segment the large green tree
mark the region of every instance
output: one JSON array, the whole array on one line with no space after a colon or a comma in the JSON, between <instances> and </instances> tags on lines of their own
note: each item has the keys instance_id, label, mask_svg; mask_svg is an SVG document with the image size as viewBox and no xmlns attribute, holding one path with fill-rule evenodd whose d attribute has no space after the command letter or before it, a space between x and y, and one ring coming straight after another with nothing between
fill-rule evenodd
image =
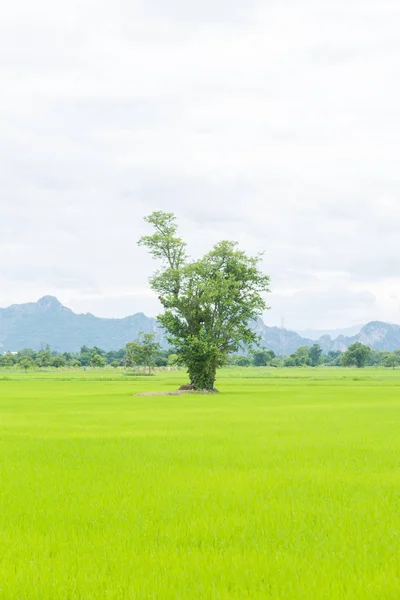
<instances>
[{"instance_id":1,"label":"large green tree","mask_svg":"<svg viewBox=\"0 0 400 600\"><path fill-rule=\"evenodd\" d=\"M198 260L189 260L186 250L186 244L177 234L176 217L171 213L155 212L145 219L154 229L153 235L142 237L138 244L147 247L153 257L161 261L161 268L150 280L153 289L157 294L165 312L157 318L165 330L169 341L175 348L181 360L187 366L191 385L195 389L213 390L217 368L225 364L229 354L236 352L243 346L250 346L257 341L257 336L252 327L253 320L267 308L262 294L269 291L269 277L260 271L260 255L253 257L238 249L237 244L231 241L222 241L215 245L211 251Z\"/></svg>"}]
</instances>

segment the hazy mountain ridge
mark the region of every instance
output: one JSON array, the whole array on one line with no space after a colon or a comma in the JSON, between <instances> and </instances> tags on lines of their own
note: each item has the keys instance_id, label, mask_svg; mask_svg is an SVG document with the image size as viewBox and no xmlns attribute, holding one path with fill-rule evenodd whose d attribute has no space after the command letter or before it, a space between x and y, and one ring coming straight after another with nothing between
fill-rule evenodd
<instances>
[{"instance_id":1,"label":"hazy mountain ridge","mask_svg":"<svg viewBox=\"0 0 400 600\"><path fill-rule=\"evenodd\" d=\"M155 319L140 313L122 318L102 318L89 314L77 314L60 303L55 297L45 296L38 301L24 304L15 304L5 308L0 308L0 351L16 351L26 348L39 349L48 345L55 351L78 351L82 345L97 346L107 350L123 348L127 342L137 337L140 331L155 332L159 342L167 346ZM333 339L327 334L317 340L325 353L334 350L345 351L350 344L359 341L377 350L394 350L400 347L400 326L377 321L364 325L358 334L351 336L340 335ZM279 355L288 355L294 352L299 346L306 345L310 346L317 342L313 339L303 337L294 331L266 326L260 318L255 325L255 329L261 338L261 344Z\"/></svg>"},{"instance_id":2,"label":"hazy mountain ridge","mask_svg":"<svg viewBox=\"0 0 400 600\"><path fill-rule=\"evenodd\" d=\"M0 346L1 350L17 351L23 348L39 349L48 345L54 350L61 351L78 351L82 345L97 346L108 350L122 348L129 341L135 338L140 331L149 332L156 332L160 342L162 337L157 327L156 320L148 317L141 313L119 319L98 318L91 314L77 314L65 307L55 297L47 296L34 303L15 305L6 308L0 308Z\"/></svg>"},{"instance_id":3,"label":"hazy mountain ridge","mask_svg":"<svg viewBox=\"0 0 400 600\"><path fill-rule=\"evenodd\" d=\"M312 340L317 341L322 337L328 336L333 339L335 339L341 335L348 337L354 336L358 334L361 330L364 325L361 324L335 329L313 330L314 329L296 330L296 331L300 336L304 338L308 338Z\"/></svg>"}]
</instances>

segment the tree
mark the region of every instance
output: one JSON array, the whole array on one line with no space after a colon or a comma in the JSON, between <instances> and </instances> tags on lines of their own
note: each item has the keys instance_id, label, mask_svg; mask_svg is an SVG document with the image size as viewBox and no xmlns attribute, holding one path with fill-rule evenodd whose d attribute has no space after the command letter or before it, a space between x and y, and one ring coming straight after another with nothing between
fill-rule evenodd
<instances>
[{"instance_id":1,"label":"tree","mask_svg":"<svg viewBox=\"0 0 400 600\"><path fill-rule=\"evenodd\" d=\"M138 337L134 342L129 342L126 346L126 352L127 358L126 360L127 366L143 365L148 367L149 374L151 372L151 368L155 366L156 360L160 354L161 350L160 344L155 341L155 333L146 333L140 332Z\"/></svg>"},{"instance_id":2,"label":"tree","mask_svg":"<svg viewBox=\"0 0 400 600\"><path fill-rule=\"evenodd\" d=\"M311 364L310 351L309 347L305 345L298 347L295 352L285 359L284 366L289 367L294 367L305 366Z\"/></svg>"},{"instance_id":3,"label":"tree","mask_svg":"<svg viewBox=\"0 0 400 600\"><path fill-rule=\"evenodd\" d=\"M263 274L258 267L262 256L250 257L239 250L236 243L229 241L222 241L214 246L210 252L198 260L189 260L186 251L186 244L177 234L176 217L171 213L155 212L145 219L155 230L154 235L142 237L138 244L147 247L151 255L162 262L162 269L156 272L150 281L152 289L157 293L165 312L157 318L166 332L168 341L174 346L181 360L187 367L192 389L213 390L217 369L226 363L229 354L236 352L243 346L250 346L256 342L257 336L252 327L253 320L267 308L261 293L269 291L269 277Z\"/></svg>"},{"instance_id":4,"label":"tree","mask_svg":"<svg viewBox=\"0 0 400 600\"><path fill-rule=\"evenodd\" d=\"M318 344L313 344L313 345L309 350L309 355L312 368L313 367L317 367L321 362L322 349L321 348Z\"/></svg>"},{"instance_id":5,"label":"tree","mask_svg":"<svg viewBox=\"0 0 400 600\"><path fill-rule=\"evenodd\" d=\"M1 357L1 366L10 367L14 366L15 365L17 361L17 357L9 352Z\"/></svg>"},{"instance_id":6,"label":"tree","mask_svg":"<svg viewBox=\"0 0 400 600\"><path fill-rule=\"evenodd\" d=\"M327 355L322 357L322 360L325 365L330 366L338 366L341 364L341 360L342 354L340 351L329 351Z\"/></svg>"},{"instance_id":7,"label":"tree","mask_svg":"<svg viewBox=\"0 0 400 600\"><path fill-rule=\"evenodd\" d=\"M294 367L298 366L295 355L293 354L292 354L284 360L283 365L286 367Z\"/></svg>"},{"instance_id":8,"label":"tree","mask_svg":"<svg viewBox=\"0 0 400 600\"><path fill-rule=\"evenodd\" d=\"M271 360L270 366L276 368L281 368L283 365L282 361L278 358L276 357Z\"/></svg>"},{"instance_id":9,"label":"tree","mask_svg":"<svg viewBox=\"0 0 400 600\"><path fill-rule=\"evenodd\" d=\"M400 363L400 357L394 352L384 352L382 356L382 365L385 367L395 369Z\"/></svg>"},{"instance_id":10,"label":"tree","mask_svg":"<svg viewBox=\"0 0 400 600\"><path fill-rule=\"evenodd\" d=\"M168 366L176 366L179 362L179 358L177 354L175 353L171 353L173 354L169 354L168 357L167 362Z\"/></svg>"},{"instance_id":11,"label":"tree","mask_svg":"<svg viewBox=\"0 0 400 600\"><path fill-rule=\"evenodd\" d=\"M346 352L343 354L341 362L343 366L355 366L359 368L365 367L369 357L371 351L369 347L366 346L359 342L355 342L354 344L350 345Z\"/></svg>"},{"instance_id":12,"label":"tree","mask_svg":"<svg viewBox=\"0 0 400 600\"><path fill-rule=\"evenodd\" d=\"M65 366L65 362L66 362L63 356L61 355L57 355L53 357L51 362L52 366L58 369L59 368Z\"/></svg>"},{"instance_id":13,"label":"tree","mask_svg":"<svg viewBox=\"0 0 400 600\"><path fill-rule=\"evenodd\" d=\"M367 365L369 366L373 366L380 365L382 361L382 352L381 352L377 350L371 349L369 355L368 354Z\"/></svg>"},{"instance_id":14,"label":"tree","mask_svg":"<svg viewBox=\"0 0 400 600\"><path fill-rule=\"evenodd\" d=\"M266 350L265 348L263 349L257 350L253 350L252 355L253 353L253 365L258 367L261 366L266 366L271 363L272 359L276 358L275 357L275 353L271 350Z\"/></svg>"},{"instance_id":15,"label":"tree","mask_svg":"<svg viewBox=\"0 0 400 600\"><path fill-rule=\"evenodd\" d=\"M28 356L25 356L21 358L18 363L19 367L25 370L25 372L29 369L34 367L34 363L33 359Z\"/></svg>"},{"instance_id":16,"label":"tree","mask_svg":"<svg viewBox=\"0 0 400 600\"><path fill-rule=\"evenodd\" d=\"M91 366L96 367L102 368L105 367L105 363L106 364L104 359L100 354L96 353L91 357L90 364Z\"/></svg>"},{"instance_id":17,"label":"tree","mask_svg":"<svg viewBox=\"0 0 400 600\"><path fill-rule=\"evenodd\" d=\"M236 365L239 366L247 367L251 366L251 361L250 357L244 356L238 356L236 360Z\"/></svg>"},{"instance_id":18,"label":"tree","mask_svg":"<svg viewBox=\"0 0 400 600\"><path fill-rule=\"evenodd\" d=\"M42 367L46 367L50 366L52 362L52 358L51 353L49 348L44 349L46 350L42 350L38 352L35 362L36 362L37 366Z\"/></svg>"}]
</instances>

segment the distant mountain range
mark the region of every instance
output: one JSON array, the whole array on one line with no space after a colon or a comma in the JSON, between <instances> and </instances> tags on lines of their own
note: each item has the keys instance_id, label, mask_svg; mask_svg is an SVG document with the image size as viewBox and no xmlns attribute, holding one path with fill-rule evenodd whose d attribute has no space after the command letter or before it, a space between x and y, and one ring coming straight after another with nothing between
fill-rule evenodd
<instances>
[{"instance_id":1,"label":"distant mountain range","mask_svg":"<svg viewBox=\"0 0 400 600\"><path fill-rule=\"evenodd\" d=\"M332 339L336 339L339 335L343 335L349 337L353 336L357 334L362 330L363 324L359 324L350 327L346 327L337 329L315 330L311 329L301 330L296 330L297 333L302 337L317 341L323 336L329 335Z\"/></svg>"},{"instance_id":2,"label":"distant mountain range","mask_svg":"<svg viewBox=\"0 0 400 600\"><path fill-rule=\"evenodd\" d=\"M82 345L97 346L106 350L123 348L127 342L135 339L140 331L156 333L157 340L165 347L166 343L155 319L140 313L123 318L100 318L90 314L77 314L60 303L55 297L45 296L36 302L0 308L0 352L20 350L24 348L39 349L49 345L51 349L58 351L78 351ZM265 325L262 320L258 319L254 328L260 336L262 346L272 350L278 355L288 355L294 352L299 346L306 345L310 346L317 341L325 353L331 350L345 351L351 343L358 341L374 349L383 350L394 350L400 348L400 326L381 322L371 322L359 328L359 332L352 335L340 335L334 338L326 334L317 339L302 336L295 332Z\"/></svg>"}]
</instances>

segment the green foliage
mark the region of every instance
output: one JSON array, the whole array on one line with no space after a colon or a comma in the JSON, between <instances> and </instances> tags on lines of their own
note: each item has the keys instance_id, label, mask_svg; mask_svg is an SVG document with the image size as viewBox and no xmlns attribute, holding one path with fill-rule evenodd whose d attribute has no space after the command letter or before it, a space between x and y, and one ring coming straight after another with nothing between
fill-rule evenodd
<instances>
[{"instance_id":1,"label":"green foliage","mask_svg":"<svg viewBox=\"0 0 400 600\"><path fill-rule=\"evenodd\" d=\"M264 348L262 349L252 351L253 365L258 367L265 366L269 365L274 358L276 358L275 354L272 350L268 350Z\"/></svg>"},{"instance_id":2,"label":"green foliage","mask_svg":"<svg viewBox=\"0 0 400 600\"><path fill-rule=\"evenodd\" d=\"M299 347L293 354L286 358L284 362L284 366L289 367L295 367L306 366L311 364L310 350L309 347L304 345Z\"/></svg>"},{"instance_id":3,"label":"green foliage","mask_svg":"<svg viewBox=\"0 0 400 600\"><path fill-rule=\"evenodd\" d=\"M309 360L312 367L316 367L320 365L321 363L322 355L322 351L321 347L317 344L313 344L313 345L309 350Z\"/></svg>"},{"instance_id":4,"label":"green foliage","mask_svg":"<svg viewBox=\"0 0 400 600\"><path fill-rule=\"evenodd\" d=\"M46 348L46 350L42 350L37 353L36 355L35 362L38 367L44 368L49 367L52 363L54 359L49 348Z\"/></svg>"},{"instance_id":5,"label":"green foliage","mask_svg":"<svg viewBox=\"0 0 400 600\"><path fill-rule=\"evenodd\" d=\"M175 366L179 364L179 356L175 353L173 353L168 356L167 363L170 366Z\"/></svg>"},{"instance_id":6,"label":"green foliage","mask_svg":"<svg viewBox=\"0 0 400 600\"><path fill-rule=\"evenodd\" d=\"M150 280L164 308L164 312L158 319L166 332L168 340L176 349L181 361L187 366L191 384L198 389L213 389L215 380L216 370L227 362L229 355L238 351L239 347L250 346L256 342L257 337L251 326L252 321L267 308L262 293L269 291L269 278L259 270L260 256L250 257L238 249L235 242L223 241L215 245L213 249L201 259L189 261L186 252L186 243L178 237L175 217L172 213L156 212L145 219L154 229L154 235L142 237L138 244L146 246L153 257L161 261L162 267Z\"/></svg>"},{"instance_id":7,"label":"green foliage","mask_svg":"<svg viewBox=\"0 0 400 600\"><path fill-rule=\"evenodd\" d=\"M34 366L34 362L31 357L27 356L24 356L19 360L18 365L18 366L26 371L29 369L32 369Z\"/></svg>"},{"instance_id":8,"label":"green foliage","mask_svg":"<svg viewBox=\"0 0 400 600\"><path fill-rule=\"evenodd\" d=\"M7 353L2 356L0 356L0 366L3 367L9 368L14 366L17 362L17 358L14 354Z\"/></svg>"},{"instance_id":9,"label":"green foliage","mask_svg":"<svg viewBox=\"0 0 400 600\"><path fill-rule=\"evenodd\" d=\"M59 368L65 366L66 362L63 356L61 355L57 355L52 358L51 365L56 368Z\"/></svg>"},{"instance_id":10,"label":"green foliage","mask_svg":"<svg viewBox=\"0 0 400 600\"><path fill-rule=\"evenodd\" d=\"M234 364L238 366L247 367L251 366L252 362L251 358L248 356L236 356L233 363Z\"/></svg>"},{"instance_id":11,"label":"green foliage","mask_svg":"<svg viewBox=\"0 0 400 600\"><path fill-rule=\"evenodd\" d=\"M105 366L105 359L98 353L97 353L92 356L90 363L91 366L101 368Z\"/></svg>"},{"instance_id":12,"label":"green foliage","mask_svg":"<svg viewBox=\"0 0 400 600\"><path fill-rule=\"evenodd\" d=\"M270 366L274 368L279 368L283 367L283 362L277 357L271 360Z\"/></svg>"},{"instance_id":13,"label":"green foliage","mask_svg":"<svg viewBox=\"0 0 400 600\"><path fill-rule=\"evenodd\" d=\"M400 365L400 355L394 352L383 352L382 355L381 360L381 364L385 367L394 369L398 366Z\"/></svg>"},{"instance_id":14,"label":"green foliage","mask_svg":"<svg viewBox=\"0 0 400 600\"><path fill-rule=\"evenodd\" d=\"M338 351L329 351L327 355L322 357L321 359L323 364L327 366L339 366L341 363L342 352Z\"/></svg>"},{"instance_id":15,"label":"green foliage","mask_svg":"<svg viewBox=\"0 0 400 600\"><path fill-rule=\"evenodd\" d=\"M352 344L343 355L340 363L344 366L355 366L359 368L365 367L371 352L370 348L364 345L359 342L355 342L357 343Z\"/></svg>"},{"instance_id":16,"label":"green foliage","mask_svg":"<svg viewBox=\"0 0 400 600\"><path fill-rule=\"evenodd\" d=\"M161 347L155 340L155 333L145 333L141 332L135 341L127 343L126 348L126 366L133 367L137 365L142 365L147 366L150 373L161 353Z\"/></svg>"}]
</instances>

